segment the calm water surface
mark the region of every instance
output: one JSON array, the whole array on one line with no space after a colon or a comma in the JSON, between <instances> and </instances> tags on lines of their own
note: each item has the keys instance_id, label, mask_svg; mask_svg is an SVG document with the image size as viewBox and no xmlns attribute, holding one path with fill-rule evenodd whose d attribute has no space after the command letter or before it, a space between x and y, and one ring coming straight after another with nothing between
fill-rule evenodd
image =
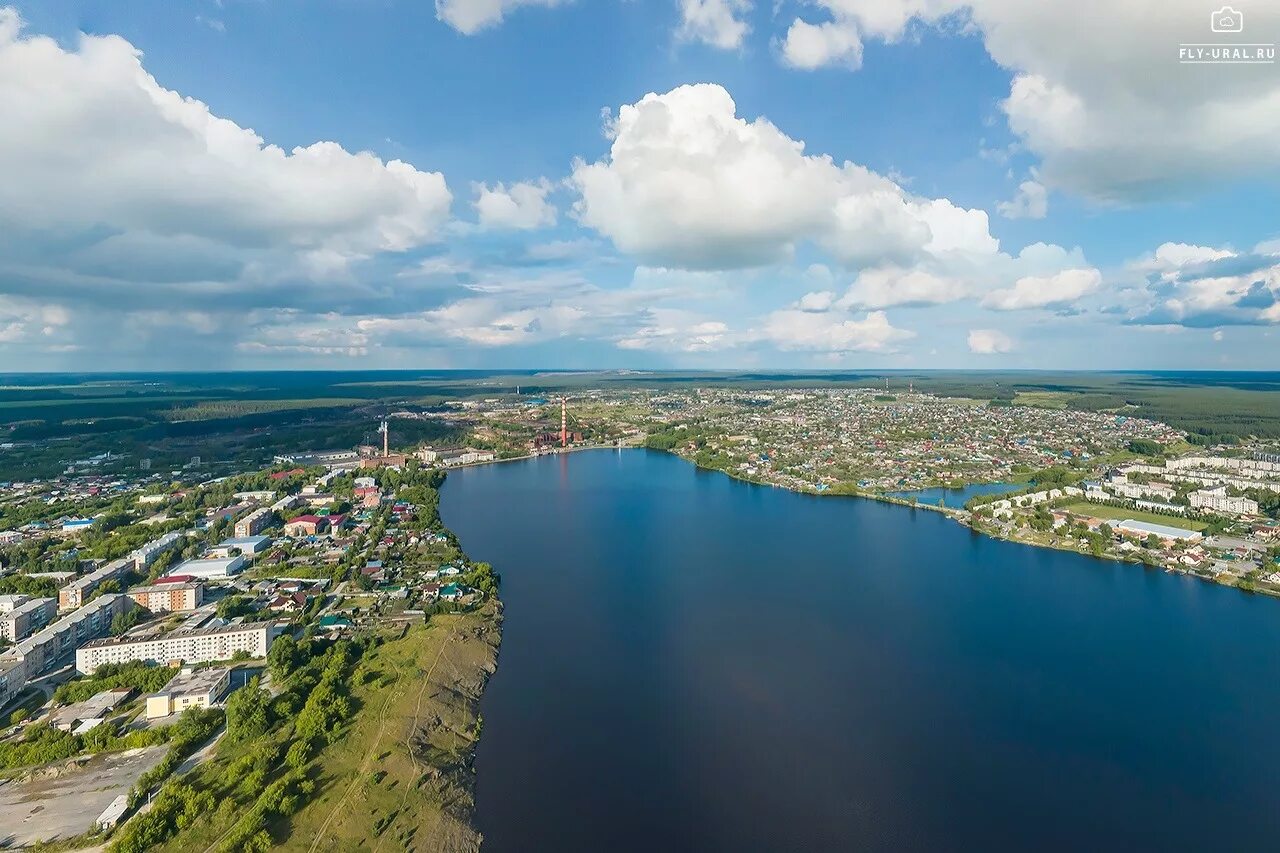
<instances>
[{"instance_id":1,"label":"calm water surface","mask_svg":"<svg viewBox=\"0 0 1280 853\"><path fill-rule=\"evenodd\" d=\"M948 507L961 508L971 497L985 495L1006 493L1023 487L1027 484L987 483L983 484L971 484L958 488L948 488L938 487L907 491L889 492L890 496L907 499L915 497L919 503L937 506L944 502Z\"/></svg>"},{"instance_id":2,"label":"calm water surface","mask_svg":"<svg viewBox=\"0 0 1280 853\"><path fill-rule=\"evenodd\" d=\"M478 756L478 821L489 853L542 851L1109 850L1274 850L1280 847L1280 677L1280 603L1188 579L980 537L932 512L851 499L805 497L702 472L673 457L644 451L598 451L453 472L443 490L443 514L473 558L493 562L502 573L506 621L499 668L483 699L485 729Z\"/></svg>"}]
</instances>

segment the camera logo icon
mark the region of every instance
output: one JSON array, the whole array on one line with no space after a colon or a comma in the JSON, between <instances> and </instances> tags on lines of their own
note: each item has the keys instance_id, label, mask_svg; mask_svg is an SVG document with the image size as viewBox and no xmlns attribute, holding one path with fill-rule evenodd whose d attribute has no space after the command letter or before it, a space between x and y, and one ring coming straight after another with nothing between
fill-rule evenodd
<instances>
[{"instance_id":1,"label":"camera logo icon","mask_svg":"<svg viewBox=\"0 0 1280 853\"><path fill-rule=\"evenodd\" d=\"M1218 10L1211 13L1211 31L1219 33L1239 33L1243 31L1244 19L1243 13L1230 6L1223 6Z\"/></svg>"}]
</instances>

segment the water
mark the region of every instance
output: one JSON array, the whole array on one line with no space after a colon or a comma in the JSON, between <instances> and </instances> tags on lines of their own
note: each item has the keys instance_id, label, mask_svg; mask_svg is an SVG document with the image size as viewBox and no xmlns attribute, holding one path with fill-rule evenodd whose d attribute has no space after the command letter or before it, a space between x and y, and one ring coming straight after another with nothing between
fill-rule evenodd
<instances>
[{"instance_id":1,"label":"water","mask_svg":"<svg viewBox=\"0 0 1280 853\"><path fill-rule=\"evenodd\" d=\"M443 515L474 558L492 561L502 573L507 616L499 667L483 700L484 733L478 755L477 819L489 853L542 851L977 850L1274 850L1280 837L1280 812L1274 806L1280 756L1280 603L1174 575L987 539L931 512L861 500L802 496L705 473L671 456L642 451L597 451L451 472L443 493Z\"/></svg>"},{"instance_id":2,"label":"water","mask_svg":"<svg viewBox=\"0 0 1280 853\"><path fill-rule=\"evenodd\" d=\"M949 488L939 487L886 493L892 497L907 499L916 498L918 503L938 506L945 501L945 505L952 508L962 508L969 499L975 496L1002 494L1024 488L1026 484L994 483L970 484L960 488Z\"/></svg>"}]
</instances>

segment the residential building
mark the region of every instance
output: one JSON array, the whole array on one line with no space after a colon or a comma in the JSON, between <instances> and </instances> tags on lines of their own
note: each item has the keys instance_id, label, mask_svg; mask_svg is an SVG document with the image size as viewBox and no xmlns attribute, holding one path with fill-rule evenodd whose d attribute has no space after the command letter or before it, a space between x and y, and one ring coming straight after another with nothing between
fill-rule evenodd
<instances>
[{"instance_id":1,"label":"residential building","mask_svg":"<svg viewBox=\"0 0 1280 853\"><path fill-rule=\"evenodd\" d=\"M127 612L136 606L131 599L122 594L104 594L69 615L65 616L0 654L0 670L6 669L4 661L17 661L23 664L21 673L16 678L9 667L9 690L20 690L27 680L43 675L79 646L109 633L112 621L116 616ZM17 687L13 686L16 681L20 681Z\"/></svg>"},{"instance_id":2,"label":"residential building","mask_svg":"<svg viewBox=\"0 0 1280 853\"><path fill-rule=\"evenodd\" d=\"M33 598L22 602L8 611L0 611L0 638L10 642L18 642L49 624L56 617L57 603L54 598Z\"/></svg>"},{"instance_id":3,"label":"residential building","mask_svg":"<svg viewBox=\"0 0 1280 853\"><path fill-rule=\"evenodd\" d=\"M238 538L245 538L257 536L260 532L270 526L273 519L273 513L271 508L263 507L253 511L236 522L233 529L234 536Z\"/></svg>"},{"instance_id":4,"label":"residential building","mask_svg":"<svg viewBox=\"0 0 1280 853\"><path fill-rule=\"evenodd\" d=\"M185 670L174 678L159 692L149 695L146 699L146 717L150 720L181 713L190 708L209 708L219 701L226 692L229 685L232 669L227 667L216 667L197 671Z\"/></svg>"},{"instance_id":5,"label":"residential building","mask_svg":"<svg viewBox=\"0 0 1280 853\"><path fill-rule=\"evenodd\" d=\"M103 638L87 643L76 650L76 668L83 673L91 673L104 664L146 661L154 663L220 661L231 660L238 652L245 652L251 657L264 658L274 637L272 625L263 623L250 623L174 632L162 637L138 639L118 638Z\"/></svg>"},{"instance_id":6,"label":"residential building","mask_svg":"<svg viewBox=\"0 0 1280 853\"><path fill-rule=\"evenodd\" d=\"M134 551L129 557L134 563L133 567L141 572L145 572L165 553L179 546L184 537L183 532L173 531L145 544Z\"/></svg>"},{"instance_id":7,"label":"residential building","mask_svg":"<svg viewBox=\"0 0 1280 853\"><path fill-rule=\"evenodd\" d=\"M196 610L203 602L204 584L197 582L171 583L131 588L126 594L137 604L155 613Z\"/></svg>"},{"instance_id":8,"label":"residential building","mask_svg":"<svg viewBox=\"0 0 1280 853\"><path fill-rule=\"evenodd\" d=\"M122 558L108 563L83 576L72 581L59 590L59 608L64 610L79 608L85 604L101 584L109 580L118 580L125 572L134 568L134 561L130 558Z\"/></svg>"},{"instance_id":9,"label":"residential building","mask_svg":"<svg viewBox=\"0 0 1280 853\"><path fill-rule=\"evenodd\" d=\"M1192 508L1205 509L1222 513L1238 515L1257 515L1260 507L1256 501L1243 497L1234 497L1227 494L1225 485L1211 489L1204 489L1192 492L1188 496Z\"/></svg>"}]
</instances>

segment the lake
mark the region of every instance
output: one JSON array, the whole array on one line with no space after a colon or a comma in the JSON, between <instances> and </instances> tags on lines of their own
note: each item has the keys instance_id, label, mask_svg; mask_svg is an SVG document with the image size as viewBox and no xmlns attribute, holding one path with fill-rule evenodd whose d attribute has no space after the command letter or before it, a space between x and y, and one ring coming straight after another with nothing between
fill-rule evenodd
<instances>
[{"instance_id":1,"label":"lake","mask_svg":"<svg viewBox=\"0 0 1280 853\"><path fill-rule=\"evenodd\" d=\"M944 502L947 507L962 508L970 498L977 496L1001 494L1025 488L1027 484L993 483L984 483L980 484L969 484L959 488L937 487L906 491L888 492L888 496L910 500L913 496L918 503L939 506Z\"/></svg>"},{"instance_id":2,"label":"lake","mask_svg":"<svg viewBox=\"0 0 1280 853\"><path fill-rule=\"evenodd\" d=\"M1180 576L989 539L934 513L860 499L805 496L739 482L658 452L602 450L452 471L443 490L442 513L473 559L491 561L502 574L506 617L499 667L483 698L484 731L477 757L477 819L488 853L544 851L984 850L1275 850L1280 827L1274 796L1280 773L1280 603Z\"/></svg>"}]
</instances>

